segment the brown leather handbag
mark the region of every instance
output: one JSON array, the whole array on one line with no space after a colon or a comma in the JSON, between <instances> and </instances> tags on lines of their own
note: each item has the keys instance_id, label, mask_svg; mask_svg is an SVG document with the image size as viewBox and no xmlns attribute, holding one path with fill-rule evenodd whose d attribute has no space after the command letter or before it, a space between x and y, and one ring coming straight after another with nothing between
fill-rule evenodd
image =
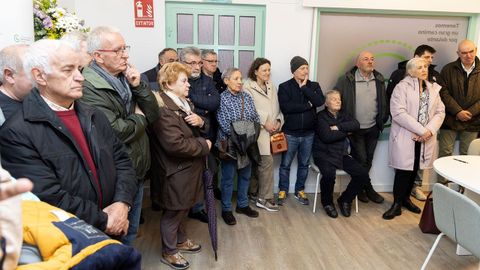
<instances>
[{"instance_id":1,"label":"brown leather handbag","mask_svg":"<svg viewBox=\"0 0 480 270\"><path fill-rule=\"evenodd\" d=\"M422 214L420 219L419 226L422 232L425 233L435 234L439 234L440 232L436 225L434 215L433 203L432 192L430 192L427 197Z\"/></svg>"},{"instance_id":2,"label":"brown leather handbag","mask_svg":"<svg viewBox=\"0 0 480 270\"><path fill-rule=\"evenodd\" d=\"M287 139L284 133L283 132L279 132L274 134L270 137L271 150L272 154L276 154L284 152L288 150L288 146Z\"/></svg>"}]
</instances>

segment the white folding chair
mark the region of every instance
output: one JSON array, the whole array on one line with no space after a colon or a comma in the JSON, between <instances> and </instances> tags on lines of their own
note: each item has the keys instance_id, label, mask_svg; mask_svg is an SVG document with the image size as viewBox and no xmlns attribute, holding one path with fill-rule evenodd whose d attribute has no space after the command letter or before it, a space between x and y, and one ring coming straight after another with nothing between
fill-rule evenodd
<instances>
[{"instance_id":1,"label":"white folding chair","mask_svg":"<svg viewBox=\"0 0 480 270\"><path fill-rule=\"evenodd\" d=\"M319 188L321 173L318 167L314 163L313 158L311 158L310 161L309 166L311 170L317 174L316 179L315 193L314 197L313 212L314 214L316 211L317 197L319 192L320 192ZM348 172L347 174L344 170L338 170L337 168L336 173L336 180L338 180L340 175L341 176L348 176ZM356 195L355 200L355 212L358 213L358 199Z\"/></svg>"}]
</instances>

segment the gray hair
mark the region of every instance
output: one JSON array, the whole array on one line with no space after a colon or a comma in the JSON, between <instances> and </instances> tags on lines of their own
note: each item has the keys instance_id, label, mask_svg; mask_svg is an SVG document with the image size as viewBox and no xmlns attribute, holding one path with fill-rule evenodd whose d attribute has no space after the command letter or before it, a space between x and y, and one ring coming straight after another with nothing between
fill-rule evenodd
<instances>
[{"instance_id":1,"label":"gray hair","mask_svg":"<svg viewBox=\"0 0 480 270\"><path fill-rule=\"evenodd\" d=\"M19 53L19 49L24 48L28 48L28 45L24 44L15 44L17 45L13 45L3 48L0 52L0 82L4 82L4 69L8 69L15 73L19 72L23 67L22 66L22 58L21 58Z\"/></svg>"},{"instance_id":2,"label":"gray hair","mask_svg":"<svg viewBox=\"0 0 480 270\"><path fill-rule=\"evenodd\" d=\"M42 69L45 73L50 74L52 70L51 67L51 58L60 47L65 46L75 50L74 46L69 42L62 40L42 39L31 44L29 48L26 52L24 58L23 64L23 68L27 76L32 82L33 85L36 86L36 82L32 79L31 70L34 68Z\"/></svg>"},{"instance_id":3,"label":"gray hair","mask_svg":"<svg viewBox=\"0 0 480 270\"><path fill-rule=\"evenodd\" d=\"M231 75L235 72L237 71L241 72L242 71L238 68L234 67L232 67L225 69L221 76L222 80L226 79L230 79Z\"/></svg>"},{"instance_id":4,"label":"gray hair","mask_svg":"<svg viewBox=\"0 0 480 270\"><path fill-rule=\"evenodd\" d=\"M75 31L67 33L60 39L69 42L74 46L75 50L80 51L81 49L81 42L86 42L88 37L89 36L85 33L80 31Z\"/></svg>"},{"instance_id":5,"label":"gray hair","mask_svg":"<svg viewBox=\"0 0 480 270\"><path fill-rule=\"evenodd\" d=\"M92 54L94 51L102 49L102 44L106 35L114 33L119 33L119 30L116 28L108 26L99 26L92 30L88 36L87 41L87 47L88 53Z\"/></svg>"},{"instance_id":6,"label":"gray hair","mask_svg":"<svg viewBox=\"0 0 480 270\"><path fill-rule=\"evenodd\" d=\"M179 58L181 62L185 62L186 60L186 55L189 54L197 56L201 56L201 51L197 47L189 46L191 47L186 47L180 50Z\"/></svg>"},{"instance_id":7,"label":"gray hair","mask_svg":"<svg viewBox=\"0 0 480 270\"><path fill-rule=\"evenodd\" d=\"M201 51L201 55L202 59L209 55L217 55L217 54L214 50L210 49L204 49Z\"/></svg>"},{"instance_id":8,"label":"gray hair","mask_svg":"<svg viewBox=\"0 0 480 270\"><path fill-rule=\"evenodd\" d=\"M330 90L326 91L325 95L325 99L329 98L328 97L328 96L336 94L340 96L341 96L341 93L337 90Z\"/></svg>"},{"instance_id":9,"label":"gray hair","mask_svg":"<svg viewBox=\"0 0 480 270\"><path fill-rule=\"evenodd\" d=\"M406 67L407 74L411 76L412 75L411 71L415 69L416 69L417 65L421 62L422 63L426 63L426 62L423 58L417 57L411 59L407 62Z\"/></svg>"}]
</instances>

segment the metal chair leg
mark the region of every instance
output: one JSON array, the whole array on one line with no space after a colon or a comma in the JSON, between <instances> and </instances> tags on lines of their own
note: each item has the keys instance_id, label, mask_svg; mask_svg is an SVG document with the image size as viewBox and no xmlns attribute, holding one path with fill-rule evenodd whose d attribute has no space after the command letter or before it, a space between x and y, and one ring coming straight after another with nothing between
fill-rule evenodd
<instances>
[{"instance_id":1,"label":"metal chair leg","mask_svg":"<svg viewBox=\"0 0 480 270\"><path fill-rule=\"evenodd\" d=\"M318 194L319 187L320 173L317 173L316 184L315 191L314 202L313 209L313 213L317 212L316 211L317 198Z\"/></svg>"},{"instance_id":2,"label":"metal chair leg","mask_svg":"<svg viewBox=\"0 0 480 270\"><path fill-rule=\"evenodd\" d=\"M437 246L441 238L445 235L444 233L440 233L436 239L425 260L421 268L421 270L425 270L426 267L433 254L433 253Z\"/></svg>"}]
</instances>

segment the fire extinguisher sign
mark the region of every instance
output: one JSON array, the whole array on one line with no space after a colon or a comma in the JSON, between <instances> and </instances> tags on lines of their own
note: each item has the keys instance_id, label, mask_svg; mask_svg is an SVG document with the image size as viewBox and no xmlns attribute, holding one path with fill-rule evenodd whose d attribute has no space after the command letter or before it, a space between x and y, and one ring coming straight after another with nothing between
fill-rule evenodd
<instances>
[{"instance_id":1,"label":"fire extinguisher sign","mask_svg":"<svg viewBox=\"0 0 480 270\"><path fill-rule=\"evenodd\" d=\"M134 5L135 23L135 27L144 27L153 28L154 26L154 17L153 4L153 0L134 0Z\"/></svg>"}]
</instances>

